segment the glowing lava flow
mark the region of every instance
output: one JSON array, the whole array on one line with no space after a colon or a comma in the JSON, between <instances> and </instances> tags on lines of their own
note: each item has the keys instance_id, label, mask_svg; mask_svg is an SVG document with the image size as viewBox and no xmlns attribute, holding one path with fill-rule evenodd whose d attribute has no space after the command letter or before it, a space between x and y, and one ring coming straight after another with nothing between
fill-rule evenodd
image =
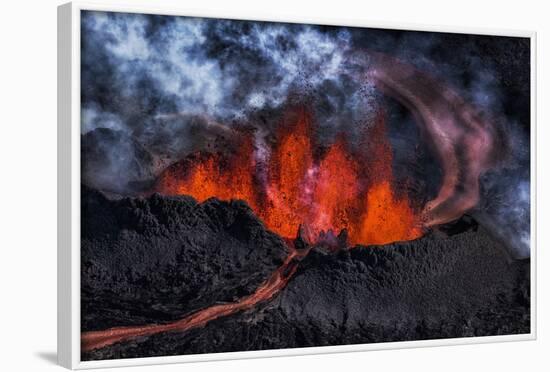
<instances>
[{"instance_id":1,"label":"glowing lava flow","mask_svg":"<svg viewBox=\"0 0 550 372\"><path fill-rule=\"evenodd\" d=\"M301 250L299 251L293 248L292 243L287 243L290 252L283 264L273 273L269 279L257 288L255 292L250 295L243 298L236 302L226 304L214 305L198 311L180 320L170 323L139 326L119 327L111 328L106 330L85 332L81 334L81 351L86 352L105 347L120 342L138 337L149 336L164 332L177 331L181 332L206 325L209 321L254 307L257 304L269 300L281 290L296 271L299 260L308 253L308 249Z\"/></svg>"}]
</instances>

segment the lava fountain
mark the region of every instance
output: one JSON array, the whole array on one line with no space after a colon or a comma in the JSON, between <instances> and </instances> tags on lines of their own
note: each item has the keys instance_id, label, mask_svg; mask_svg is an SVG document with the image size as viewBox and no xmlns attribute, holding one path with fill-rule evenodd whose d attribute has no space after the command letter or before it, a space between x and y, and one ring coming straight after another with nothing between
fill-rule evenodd
<instances>
[{"instance_id":1,"label":"lava fountain","mask_svg":"<svg viewBox=\"0 0 550 372\"><path fill-rule=\"evenodd\" d=\"M294 237L300 225L305 225L312 241L322 234L331 233L335 235L346 229L350 244L384 244L396 241L415 239L421 235L420 220L406 195L398 195L393 188L395 183L392 168L392 151L387 138L384 118L381 114L364 132L364 143L361 153L353 153L344 136L339 136L328 148L322 149L314 140L314 122L306 108L298 108L286 114L275 136L275 143L270 150L270 156L262 170L256 159L252 138L244 137L237 153L229 157L218 154L194 154L164 171L159 178L156 188L157 192L168 195L191 195L200 202L212 197L224 200L235 199L245 200L270 230L285 238ZM261 170L266 171L266 182L261 182L258 175Z\"/></svg>"}]
</instances>

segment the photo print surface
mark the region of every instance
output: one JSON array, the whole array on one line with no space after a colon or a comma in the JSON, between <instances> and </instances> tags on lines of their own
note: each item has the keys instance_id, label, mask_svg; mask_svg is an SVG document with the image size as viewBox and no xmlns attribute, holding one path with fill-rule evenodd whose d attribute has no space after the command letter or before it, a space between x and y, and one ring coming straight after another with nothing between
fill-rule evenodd
<instances>
[{"instance_id":1,"label":"photo print surface","mask_svg":"<svg viewBox=\"0 0 550 372\"><path fill-rule=\"evenodd\" d=\"M97 360L520 334L530 334L530 40L525 38L103 12L81 11L81 359Z\"/></svg>"}]
</instances>

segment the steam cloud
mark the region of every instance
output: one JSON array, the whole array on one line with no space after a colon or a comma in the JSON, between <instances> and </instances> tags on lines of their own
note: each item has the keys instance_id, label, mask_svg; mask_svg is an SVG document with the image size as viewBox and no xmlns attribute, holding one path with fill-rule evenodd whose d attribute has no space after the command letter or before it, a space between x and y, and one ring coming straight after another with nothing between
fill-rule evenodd
<instances>
[{"instance_id":1,"label":"steam cloud","mask_svg":"<svg viewBox=\"0 0 550 372\"><path fill-rule=\"evenodd\" d=\"M222 138L229 142L238 134L233 127L240 123L251 123L256 127L255 136L259 156L268 157L266 139L275 127L281 106L293 100L308 100L320 128L318 140L330 142L337 133L344 132L353 139L388 101L366 76L382 70L372 51L391 55L437 81L446 82L435 86L449 91L424 97L432 103L451 91L468 105L470 114L479 110L496 119L491 137L499 138L500 153L497 162L481 143L474 144L486 130L467 132L471 141L462 139L462 145L485 150L468 156L480 156L470 180L461 182L464 211L469 211L496 234L508 242L516 255L529 256L529 59L529 42L524 39L287 24L96 12L84 12L82 16L82 121L83 145L91 151L84 155L84 181L102 189L123 193L132 192L136 184L147 183L167 165L204 146L223 146ZM443 176L437 188L440 192L430 204L433 224L459 216L447 214L453 201L442 194L458 185ZM394 146L395 159L411 159L409 143L417 143L424 133L412 131L403 146ZM416 115L415 119L429 124L429 118L414 109L415 103L390 88L396 97ZM447 174L450 160L440 152L440 164ZM482 190L476 197L468 199L471 189ZM390 87L390 75L378 78ZM436 182L437 176L427 171L426 177ZM466 173L461 169L451 177L463 177ZM408 113L396 119L406 122ZM454 161L464 163L460 153ZM390 132L396 142L400 134ZM399 73L398 68L396 63L391 72Z\"/></svg>"}]
</instances>

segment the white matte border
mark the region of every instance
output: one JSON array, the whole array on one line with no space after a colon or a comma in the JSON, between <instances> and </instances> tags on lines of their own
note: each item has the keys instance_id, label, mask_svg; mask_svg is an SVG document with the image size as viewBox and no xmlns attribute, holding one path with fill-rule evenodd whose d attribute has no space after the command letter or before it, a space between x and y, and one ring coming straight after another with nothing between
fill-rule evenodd
<instances>
[{"instance_id":1,"label":"white matte border","mask_svg":"<svg viewBox=\"0 0 550 372\"><path fill-rule=\"evenodd\" d=\"M66 368L83 369L237 359L334 353L378 350L488 343L511 341L536 340L536 273L537 269L536 196L536 33L528 31L464 28L371 22L364 20L351 21L306 16L284 17L239 11L234 13L220 13L181 8L162 9L154 6L138 6L77 1L58 7L58 362ZM419 31L442 32L530 38L531 42L531 121L530 126L531 178L531 334L493 336L365 344L220 353L94 361L80 361L80 157L80 28L80 10L137 13L180 16L280 22ZM70 36L65 34L70 30Z\"/></svg>"}]
</instances>

